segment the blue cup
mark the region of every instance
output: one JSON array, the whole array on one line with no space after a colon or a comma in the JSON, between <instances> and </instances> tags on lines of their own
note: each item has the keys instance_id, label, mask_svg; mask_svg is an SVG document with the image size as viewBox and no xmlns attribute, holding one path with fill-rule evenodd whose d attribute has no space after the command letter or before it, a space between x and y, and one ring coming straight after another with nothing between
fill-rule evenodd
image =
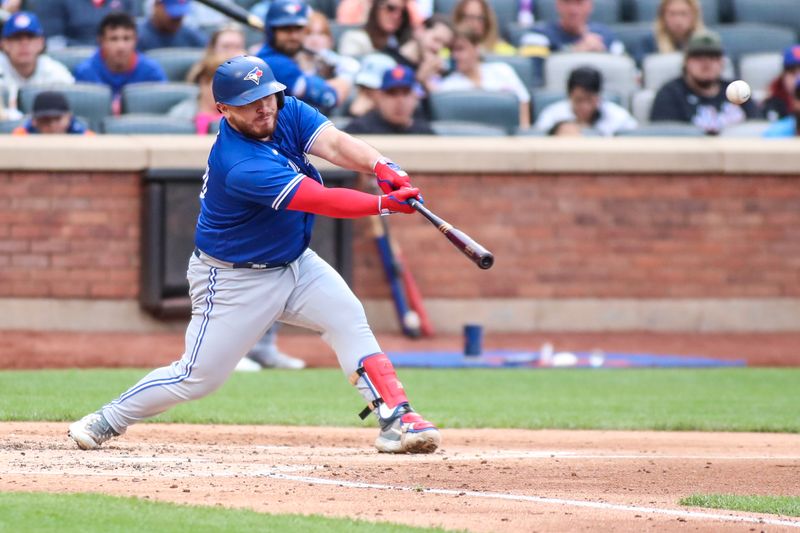
<instances>
[{"instance_id":1,"label":"blue cup","mask_svg":"<svg viewBox=\"0 0 800 533\"><path fill-rule=\"evenodd\" d=\"M464 327L464 356L479 356L482 352L482 338L483 330L481 325L477 324L466 324Z\"/></svg>"}]
</instances>

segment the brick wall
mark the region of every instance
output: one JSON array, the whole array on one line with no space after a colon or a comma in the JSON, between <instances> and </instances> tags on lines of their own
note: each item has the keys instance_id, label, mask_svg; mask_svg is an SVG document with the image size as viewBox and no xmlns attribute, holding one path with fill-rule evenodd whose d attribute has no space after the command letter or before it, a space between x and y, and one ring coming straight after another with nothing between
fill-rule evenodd
<instances>
[{"instance_id":1,"label":"brick wall","mask_svg":"<svg viewBox=\"0 0 800 533\"><path fill-rule=\"evenodd\" d=\"M140 190L138 175L133 173L62 173L0 172L0 297L103 298L135 298L138 293Z\"/></svg>"},{"instance_id":2,"label":"brick wall","mask_svg":"<svg viewBox=\"0 0 800 533\"><path fill-rule=\"evenodd\" d=\"M795 176L590 176L584 175L534 176L466 176L416 175L413 180L423 188L429 207L491 249L497 257L494 269L482 272L463 257L423 217L395 215L389 220L426 298L671 298L800 297L800 179ZM0 172L0 297L35 297L133 299L138 295L140 184L135 173L26 173ZM357 221L353 278L358 295L367 298L389 298L368 223Z\"/></svg>"}]
</instances>

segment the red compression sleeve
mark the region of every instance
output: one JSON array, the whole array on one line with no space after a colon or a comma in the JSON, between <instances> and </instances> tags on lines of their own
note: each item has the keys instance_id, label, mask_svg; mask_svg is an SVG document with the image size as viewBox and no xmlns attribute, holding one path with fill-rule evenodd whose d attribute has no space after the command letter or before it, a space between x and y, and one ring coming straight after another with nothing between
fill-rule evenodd
<instances>
[{"instance_id":1,"label":"red compression sleeve","mask_svg":"<svg viewBox=\"0 0 800 533\"><path fill-rule=\"evenodd\" d=\"M343 188L327 188L309 177L305 177L299 184L291 202L287 205L287 209L307 212L335 218L355 218L379 214L379 197L374 195L351 189Z\"/></svg>"}]
</instances>

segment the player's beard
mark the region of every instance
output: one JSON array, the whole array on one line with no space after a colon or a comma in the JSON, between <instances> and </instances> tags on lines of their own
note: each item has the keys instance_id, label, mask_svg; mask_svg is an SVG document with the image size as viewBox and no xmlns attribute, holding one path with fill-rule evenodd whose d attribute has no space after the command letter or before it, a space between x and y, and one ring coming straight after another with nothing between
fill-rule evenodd
<instances>
[{"instance_id":1,"label":"player's beard","mask_svg":"<svg viewBox=\"0 0 800 533\"><path fill-rule=\"evenodd\" d=\"M239 132L248 137L261 140L267 140L272 137L277 123L278 115L279 111L277 109L274 114L268 118L264 117L265 120L258 119L252 123L233 115L227 118L228 122Z\"/></svg>"}]
</instances>

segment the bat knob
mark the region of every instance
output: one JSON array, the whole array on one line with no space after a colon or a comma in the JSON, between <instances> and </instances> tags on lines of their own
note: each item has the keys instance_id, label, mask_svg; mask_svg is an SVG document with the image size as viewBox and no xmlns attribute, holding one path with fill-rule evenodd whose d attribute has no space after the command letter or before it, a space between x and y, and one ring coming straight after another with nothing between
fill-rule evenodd
<instances>
[{"instance_id":1,"label":"bat knob","mask_svg":"<svg viewBox=\"0 0 800 533\"><path fill-rule=\"evenodd\" d=\"M489 253L482 256L479 261L478 266L482 269L488 269L492 267L494 263L494 259L493 254Z\"/></svg>"}]
</instances>

